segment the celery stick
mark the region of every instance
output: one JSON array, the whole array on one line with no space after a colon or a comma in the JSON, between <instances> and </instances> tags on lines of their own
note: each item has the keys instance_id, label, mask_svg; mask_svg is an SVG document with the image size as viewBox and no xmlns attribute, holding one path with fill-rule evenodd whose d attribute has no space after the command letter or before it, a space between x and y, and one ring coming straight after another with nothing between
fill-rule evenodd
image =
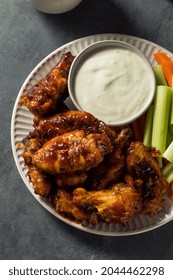
<instances>
[{"instance_id":1,"label":"celery stick","mask_svg":"<svg viewBox=\"0 0 173 280\"><path fill-rule=\"evenodd\" d=\"M166 178L167 182L170 183L173 181L173 170L171 173L170 172L168 176L166 176Z\"/></svg>"},{"instance_id":2,"label":"celery stick","mask_svg":"<svg viewBox=\"0 0 173 280\"><path fill-rule=\"evenodd\" d=\"M169 176L169 174L173 172L173 163L169 163L163 168L162 173L163 173L165 177Z\"/></svg>"},{"instance_id":3,"label":"celery stick","mask_svg":"<svg viewBox=\"0 0 173 280\"><path fill-rule=\"evenodd\" d=\"M169 162L173 163L173 140L171 143L163 154L163 157L167 159Z\"/></svg>"},{"instance_id":4,"label":"celery stick","mask_svg":"<svg viewBox=\"0 0 173 280\"><path fill-rule=\"evenodd\" d=\"M168 127L167 138L167 142L166 146L168 149L168 147L171 143L173 140L173 135L170 130L170 127Z\"/></svg>"},{"instance_id":5,"label":"celery stick","mask_svg":"<svg viewBox=\"0 0 173 280\"><path fill-rule=\"evenodd\" d=\"M146 119L144 134L143 143L145 146L150 147L151 145L152 128L153 120L154 105L151 105L148 110L147 112Z\"/></svg>"},{"instance_id":6,"label":"celery stick","mask_svg":"<svg viewBox=\"0 0 173 280\"><path fill-rule=\"evenodd\" d=\"M171 104L170 113L169 128L171 133L173 133L173 87L171 90Z\"/></svg>"},{"instance_id":7,"label":"celery stick","mask_svg":"<svg viewBox=\"0 0 173 280\"><path fill-rule=\"evenodd\" d=\"M156 85L167 85L167 84L162 68L162 66L158 64L159 65L156 65L153 69L155 76L156 81Z\"/></svg>"},{"instance_id":8,"label":"celery stick","mask_svg":"<svg viewBox=\"0 0 173 280\"><path fill-rule=\"evenodd\" d=\"M168 163L164 168L162 171L163 174L168 182L169 183L171 183L173 180L173 163Z\"/></svg>"},{"instance_id":9,"label":"celery stick","mask_svg":"<svg viewBox=\"0 0 173 280\"><path fill-rule=\"evenodd\" d=\"M170 88L167 86L157 86L154 101L154 108L153 121L152 138L151 145L160 151L161 155L165 152L166 148L167 137L168 125L169 118L170 104L171 97Z\"/></svg>"},{"instance_id":10,"label":"celery stick","mask_svg":"<svg viewBox=\"0 0 173 280\"><path fill-rule=\"evenodd\" d=\"M161 157L158 157L157 159L160 169L162 169L163 165L163 161Z\"/></svg>"}]
</instances>

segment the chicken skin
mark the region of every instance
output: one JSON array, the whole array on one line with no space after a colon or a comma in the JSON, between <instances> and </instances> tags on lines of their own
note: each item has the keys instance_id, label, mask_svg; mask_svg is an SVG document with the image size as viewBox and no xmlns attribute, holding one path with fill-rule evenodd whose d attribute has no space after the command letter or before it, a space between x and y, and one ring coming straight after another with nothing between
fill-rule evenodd
<instances>
[{"instance_id":1,"label":"chicken skin","mask_svg":"<svg viewBox=\"0 0 173 280\"><path fill-rule=\"evenodd\" d=\"M81 130L82 131L77 131L66 133L60 136L55 137L48 141L33 155L32 160L33 164L37 166L41 170L52 174L68 172L74 172L80 170L88 170L96 166L103 161L105 155L113 151L113 146L108 136L103 134L92 134L86 135L85 131Z\"/></svg>"},{"instance_id":2,"label":"chicken skin","mask_svg":"<svg viewBox=\"0 0 173 280\"><path fill-rule=\"evenodd\" d=\"M62 189L59 189L56 195L53 204L54 202L54 207L57 212L66 217L68 216L69 218L74 219L77 221L88 220L90 219L90 213L85 211L84 211L76 206L73 202L73 194L71 193L69 193Z\"/></svg>"},{"instance_id":3,"label":"chicken skin","mask_svg":"<svg viewBox=\"0 0 173 280\"><path fill-rule=\"evenodd\" d=\"M50 117L44 118L41 119L36 127L35 131L32 133L38 137L47 141L54 137L59 135L63 135L65 133L78 130L83 130L88 134L100 133L107 134L112 140L113 141L115 137L115 132L113 131L103 122L94 117L93 115L87 112L84 112L72 110L61 113L56 114Z\"/></svg>"},{"instance_id":4,"label":"chicken skin","mask_svg":"<svg viewBox=\"0 0 173 280\"><path fill-rule=\"evenodd\" d=\"M28 174L32 183L36 193L44 196L49 193L46 188L47 177L50 178L50 173L55 175L53 179L57 186L66 188L68 186L72 187L83 184L86 181L88 174L85 172L93 166L97 166L102 158L98 161L98 153L96 156L96 151L92 154L93 162L90 168L88 159L86 158L88 163L87 170L84 165L81 171L79 166L79 170L74 171L70 168L66 170L61 168L60 172L54 171L50 165L52 164L52 160L47 161L48 157L46 155L45 159L47 167L46 168L42 167L42 160L39 161L37 158L45 148L42 148L44 144L48 147L52 142L55 155L55 143L53 144L55 139L50 142L51 139L58 135L63 137L58 138L58 146L62 148L61 164L67 164L71 160L68 154L68 146L70 147L70 152L73 156L74 160L82 160L82 154L81 156L75 151L77 142L75 142L76 138L72 139L72 135L75 137L74 131L79 131L81 127L86 135L86 136L92 133L92 132L97 134L97 136L88 136L87 138L90 142L95 141L94 137L100 142L99 138L105 139L109 146L109 141L108 137L109 135L112 146L109 152L111 152L113 148L115 133L105 124L97 119L92 115L86 112L72 111L67 111L51 117L41 119L38 124L37 128L23 139L25 147L23 154L25 162L29 170ZM64 136L67 132L70 133L68 139L69 143L64 144ZM34 174L38 176L39 180L34 179ZM92 152L90 150L90 163L91 161L91 156ZM86 147L83 139L83 146ZM101 133L106 136L101 136ZM73 133L70 137L71 131ZM85 148L83 150L86 154ZM81 152L79 148L78 153ZM81 140L81 134L79 134ZM48 190L50 184L48 184ZM96 162L94 159L96 157ZM43 185L41 189L41 184ZM63 163L62 162L63 157Z\"/></svg>"},{"instance_id":5,"label":"chicken skin","mask_svg":"<svg viewBox=\"0 0 173 280\"><path fill-rule=\"evenodd\" d=\"M126 183L122 183L114 184L110 189L106 189L97 191L87 191L82 188L76 188L73 193L73 203L82 210L87 212L92 210L101 220L110 223L119 222L124 224L128 222L134 218L140 211L142 206L142 202L140 192L136 190L135 186L135 182L133 180L130 176L126 176Z\"/></svg>"},{"instance_id":6,"label":"chicken skin","mask_svg":"<svg viewBox=\"0 0 173 280\"><path fill-rule=\"evenodd\" d=\"M114 147L112 152L105 156L103 161L97 167L91 168L88 172L82 171L75 172L69 173L61 173L56 176L56 181L58 186L63 187L70 186L75 187L78 185L82 185L86 188L90 190L97 190L107 188L113 183L119 182L123 177L123 173L125 169L125 158L124 154L129 146L132 139L132 132L130 128L124 128L119 132L114 140ZM105 128L104 132L106 133L107 131ZM91 125L89 129L92 129ZM87 134L88 131L85 130ZM85 112L80 112L83 113Z\"/></svg>"},{"instance_id":7,"label":"chicken skin","mask_svg":"<svg viewBox=\"0 0 173 280\"><path fill-rule=\"evenodd\" d=\"M114 140L114 146L113 150L110 154L106 155L103 162L96 167L91 169L88 174L88 178L85 185L89 185L89 189L92 190L97 190L107 188L113 183L115 183L120 182L123 178L123 174L125 171L125 157L128 146L129 147L132 140L132 132L130 128L124 128L118 133L117 134L115 139Z\"/></svg>"},{"instance_id":8,"label":"chicken skin","mask_svg":"<svg viewBox=\"0 0 173 280\"><path fill-rule=\"evenodd\" d=\"M26 106L35 116L44 117L42 116L52 115L57 109L61 104L67 96L67 83L68 73L72 62L75 57L69 52L63 55L62 55L61 59L57 65L42 79L27 92L24 92L21 98L20 102L20 106Z\"/></svg>"},{"instance_id":9,"label":"chicken skin","mask_svg":"<svg viewBox=\"0 0 173 280\"><path fill-rule=\"evenodd\" d=\"M36 166L32 165L31 164L28 168L29 173L28 171L29 178L32 183L34 191L34 193L39 195L43 197L47 197L50 195L53 185L53 178L51 175L41 171Z\"/></svg>"},{"instance_id":10,"label":"chicken skin","mask_svg":"<svg viewBox=\"0 0 173 280\"><path fill-rule=\"evenodd\" d=\"M147 214L151 216L159 212L163 209L163 194L168 190L168 184L166 180L159 167L158 161L155 159L160 155L159 152L154 149L145 147L141 142L132 142L128 151L126 160L127 164L127 169L130 175L135 179L142 179L143 183L142 191L143 203L142 213Z\"/></svg>"},{"instance_id":11,"label":"chicken skin","mask_svg":"<svg viewBox=\"0 0 173 280\"><path fill-rule=\"evenodd\" d=\"M125 168L124 162L123 161L115 163L109 163L106 161L103 162L96 167L91 169L88 173L87 175L88 175L86 180L84 184L84 187L90 190L99 190L107 188L113 183L115 183L120 182L123 177L123 172Z\"/></svg>"},{"instance_id":12,"label":"chicken skin","mask_svg":"<svg viewBox=\"0 0 173 280\"><path fill-rule=\"evenodd\" d=\"M37 140L39 139L30 139L25 143L25 148L22 154L23 157L26 165L27 165L28 169L28 174L29 178L32 183L33 188L35 193L43 197L47 197L50 193L52 188L53 180L53 179L50 174L43 172L33 165L32 161L32 157L35 153L37 151L40 149L41 143Z\"/></svg>"},{"instance_id":13,"label":"chicken skin","mask_svg":"<svg viewBox=\"0 0 173 280\"><path fill-rule=\"evenodd\" d=\"M64 188L71 186L71 187L75 187L80 184L80 185L84 183L86 181L87 177L87 175L85 171L75 171L77 172L61 173L57 174L55 177L56 182L59 187L66 187Z\"/></svg>"}]
</instances>

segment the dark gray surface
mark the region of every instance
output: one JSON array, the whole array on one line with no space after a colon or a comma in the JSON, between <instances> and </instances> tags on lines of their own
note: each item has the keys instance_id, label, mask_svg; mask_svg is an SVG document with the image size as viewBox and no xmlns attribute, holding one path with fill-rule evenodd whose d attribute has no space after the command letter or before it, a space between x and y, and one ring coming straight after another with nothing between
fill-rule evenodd
<instances>
[{"instance_id":1,"label":"dark gray surface","mask_svg":"<svg viewBox=\"0 0 173 280\"><path fill-rule=\"evenodd\" d=\"M10 124L12 111L19 89L30 72L42 59L55 49L72 40L85 36L100 33L122 33L141 37L159 44L173 52L173 1L164 0L85 0L75 9L67 13L59 15L47 15L34 10L26 0L0 0L0 53L1 57L0 70L1 85L0 96L0 143L1 147L0 160L0 259L127 259L173 259L173 221L155 230L140 235L125 237L106 237L93 235L82 232L67 225L57 219L50 214L34 199L25 186L18 172L13 159L10 140Z\"/></svg>"}]
</instances>

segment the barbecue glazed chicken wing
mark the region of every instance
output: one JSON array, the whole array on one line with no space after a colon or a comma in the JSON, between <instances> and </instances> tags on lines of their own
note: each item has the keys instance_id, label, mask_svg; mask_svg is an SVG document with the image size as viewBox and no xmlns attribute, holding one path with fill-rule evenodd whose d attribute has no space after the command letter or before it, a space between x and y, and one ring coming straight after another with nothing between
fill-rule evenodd
<instances>
[{"instance_id":1,"label":"barbecue glazed chicken wing","mask_svg":"<svg viewBox=\"0 0 173 280\"><path fill-rule=\"evenodd\" d=\"M86 181L87 177L87 175L86 171L82 171L81 170L74 172L60 173L56 174L55 177L56 182L58 186L59 187L63 187L65 188L71 186L71 187L75 187L82 184Z\"/></svg>"},{"instance_id":2,"label":"barbecue glazed chicken wing","mask_svg":"<svg viewBox=\"0 0 173 280\"><path fill-rule=\"evenodd\" d=\"M143 183L142 191L143 203L142 213L147 214L151 216L159 212L163 209L163 194L168 190L168 184L166 180L159 167L156 157L160 156L159 152L152 148L148 148L144 146L141 142L133 142L130 146L127 155L127 169L129 173L135 179L142 179Z\"/></svg>"},{"instance_id":3,"label":"barbecue glazed chicken wing","mask_svg":"<svg viewBox=\"0 0 173 280\"><path fill-rule=\"evenodd\" d=\"M88 187L92 190L97 190L107 188L113 183L115 183L120 182L123 178L123 174L125 171L125 157L128 146L129 147L132 140L132 132L130 128L124 128L118 133L117 134L114 140L114 146L113 150L110 154L106 155L103 162L96 167L91 169L88 174L88 178L86 182L86 184L90 186Z\"/></svg>"},{"instance_id":4,"label":"barbecue glazed chicken wing","mask_svg":"<svg viewBox=\"0 0 173 280\"><path fill-rule=\"evenodd\" d=\"M114 142L115 135L116 135L114 131L112 130L103 122L94 117L93 115L87 112L83 112L74 110L70 110L62 113L59 113L49 117L43 118L38 122L38 124L32 134L34 136L38 137L47 141L54 137L59 135L63 135L65 133L78 130L84 130L88 136L89 133L90 134L100 133L107 134Z\"/></svg>"},{"instance_id":5,"label":"barbecue glazed chicken wing","mask_svg":"<svg viewBox=\"0 0 173 280\"><path fill-rule=\"evenodd\" d=\"M25 144L25 148L22 154L24 161L28 168L28 174L29 178L32 183L34 190L35 193L41 196L46 197L50 194L52 187L52 178L49 174L42 171L32 164L32 157L35 153L35 152L39 150L41 146L41 143L37 140L39 139L29 139Z\"/></svg>"},{"instance_id":6,"label":"barbecue glazed chicken wing","mask_svg":"<svg viewBox=\"0 0 173 280\"><path fill-rule=\"evenodd\" d=\"M29 133L23 140L24 150L22 155L29 170L28 173L30 179L33 185L35 193L44 196L48 196L51 190L49 180L56 186L65 188L68 186L72 187L83 184L88 177L87 170L98 165L103 159L106 154L112 152L114 144L115 132L110 129L107 125L97 119L89 113L76 111L70 111L58 114L51 117L41 119L33 132Z\"/></svg>"},{"instance_id":7,"label":"barbecue glazed chicken wing","mask_svg":"<svg viewBox=\"0 0 173 280\"><path fill-rule=\"evenodd\" d=\"M115 222L126 223L133 219L140 211L142 206L142 202L140 192L136 190L134 181L130 176L126 176L126 183L120 183L112 185L111 189L107 189L96 191L88 191L83 188L76 188L70 198L70 203L67 203L65 194L60 191L58 195L60 199L55 200L56 210L62 213L65 213L74 217L78 220L82 220L85 215L85 220L87 220L91 223L98 223L99 219L101 221L113 223Z\"/></svg>"},{"instance_id":8,"label":"barbecue glazed chicken wing","mask_svg":"<svg viewBox=\"0 0 173 280\"><path fill-rule=\"evenodd\" d=\"M20 102L20 106L25 106L35 115L41 117L49 115L56 111L57 107L61 105L64 100L67 96L67 83L68 73L72 62L75 57L69 52L63 55L62 55L61 59L57 65L42 79L27 92L24 92L21 98Z\"/></svg>"},{"instance_id":9,"label":"barbecue glazed chicken wing","mask_svg":"<svg viewBox=\"0 0 173 280\"><path fill-rule=\"evenodd\" d=\"M58 191L55 197L54 202L54 207L57 212L66 217L68 216L69 218L74 219L77 221L88 220L90 220L90 213L85 211L84 211L75 205L73 201L73 194L65 191L66 190L60 189L58 189Z\"/></svg>"},{"instance_id":10,"label":"barbecue glazed chicken wing","mask_svg":"<svg viewBox=\"0 0 173 280\"><path fill-rule=\"evenodd\" d=\"M45 173L40 170L35 166L34 165L30 165L28 168L29 172L28 171L29 178L32 183L34 190L35 194L37 194L43 197L48 197L50 194L52 189L53 183L53 179L50 174Z\"/></svg>"},{"instance_id":11,"label":"barbecue glazed chicken wing","mask_svg":"<svg viewBox=\"0 0 173 280\"><path fill-rule=\"evenodd\" d=\"M88 170L96 166L103 161L105 155L113 151L113 146L108 136L103 134L92 134L86 135L85 131L81 130L82 131L75 131L64 134L53 138L47 142L33 155L32 160L33 164L37 166L39 169L53 174L67 172L74 172L80 170Z\"/></svg>"}]
</instances>

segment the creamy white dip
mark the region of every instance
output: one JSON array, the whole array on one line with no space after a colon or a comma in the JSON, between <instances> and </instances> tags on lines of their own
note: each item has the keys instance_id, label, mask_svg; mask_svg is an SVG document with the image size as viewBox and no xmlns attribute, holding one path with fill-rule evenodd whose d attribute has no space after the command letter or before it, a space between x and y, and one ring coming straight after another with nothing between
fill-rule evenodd
<instances>
[{"instance_id":1,"label":"creamy white dip","mask_svg":"<svg viewBox=\"0 0 173 280\"><path fill-rule=\"evenodd\" d=\"M141 111L144 105L147 101L149 97L151 88L150 78L146 64L136 53L122 48L116 49L112 47L94 53L82 63L77 72L74 87L76 101L83 110L91 113L107 123L123 123L136 116L137 112Z\"/></svg>"}]
</instances>

